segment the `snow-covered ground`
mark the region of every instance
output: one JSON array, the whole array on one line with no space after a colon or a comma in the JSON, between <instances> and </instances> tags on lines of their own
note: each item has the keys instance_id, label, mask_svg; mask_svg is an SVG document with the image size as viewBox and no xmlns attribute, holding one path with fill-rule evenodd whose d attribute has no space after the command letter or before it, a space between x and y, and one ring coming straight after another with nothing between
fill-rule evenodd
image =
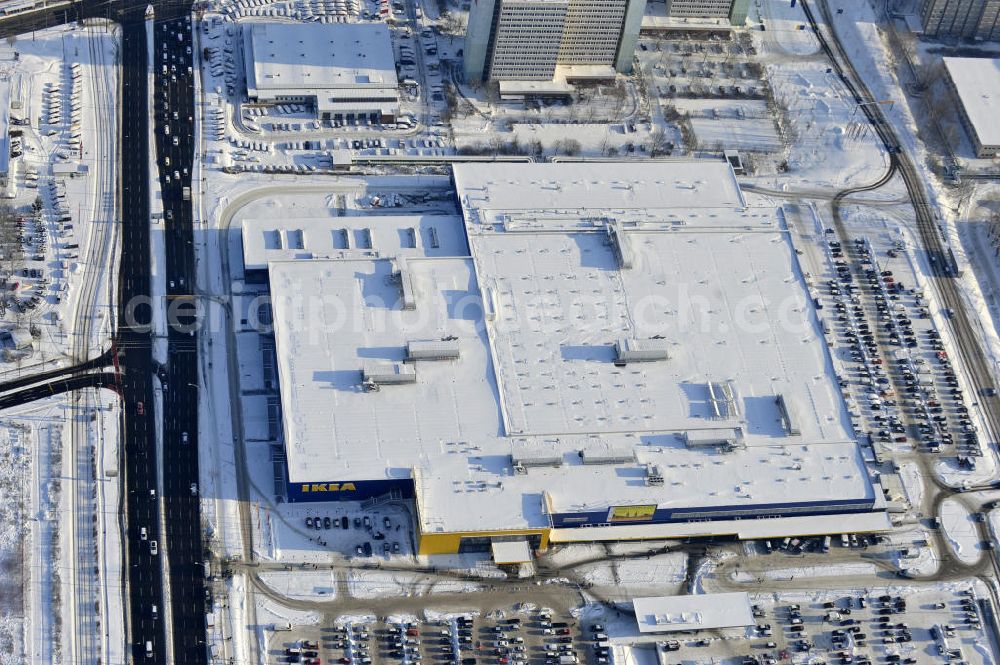
<instances>
[{"instance_id":1,"label":"snow-covered ground","mask_svg":"<svg viewBox=\"0 0 1000 665\"><path fill-rule=\"evenodd\" d=\"M947 499L941 503L939 518L950 545L955 555L962 561L966 563L974 563L982 557L982 544L973 517L969 511L962 503L955 499Z\"/></svg>"},{"instance_id":2,"label":"snow-covered ground","mask_svg":"<svg viewBox=\"0 0 1000 665\"><path fill-rule=\"evenodd\" d=\"M23 155L11 159L12 204L16 216L26 220L20 242L10 219L0 226L0 242L15 259L5 262L0 271L6 290L0 302L0 328L19 329L32 332L32 348L6 351L0 363L0 380L75 362L71 344L81 316L96 317L90 328L92 348L106 348L110 323L107 281L114 272L107 269L115 262L117 225L112 210L115 175L116 58L117 35L98 22L88 26L55 28L9 39L0 44L0 76L10 81L12 118L24 119L19 140ZM82 300L87 314L76 313ZM40 208L31 209L37 198Z\"/></svg>"},{"instance_id":3,"label":"snow-covered ground","mask_svg":"<svg viewBox=\"0 0 1000 665\"><path fill-rule=\"evenodd\" d=\"M603 562L584 565L574 569L574 573L587 583L599 587L618 588L623 596L627 596L641 589L645 593L654 593L657 588L665 593L672 592L684 579L686 573L687 557L682 551L647 558L629 559L611 562Z\"/></svg>"},{"instance_id":4,"label":"snow-covered ground","mask_svg":"<svg viewBox=\"0 0 1000 665\"><path fill-rule=\"evenodd\" d=\"M436 579L425 576L383 572L375 570L353 570L348 573L347 584L350 595L356 598L368 599L394 597L405 597L438 593L462 593L478 591L482 588L481 584L458 580L446 580Z\"/></svg>"},{"instance_id":5,"label":"snow-covered ground","mask_svg":"<svg viewBox=\"0 0 1000 665\"><path fill-rule=\"evenodd\" d=\"M50 534L34 536L36 530L31 522L37 520L35 489L32 476L36 466L46 460L36 458L39 454L48 457L35 442L38 432L31 424L4 422L0 434L0 502L5 508L0 514L0 586L0 664L12 665L24 662L28 646L24 642L24 636L32 626L28 618L32 588L46 583L34 579L42 574L40 569L32 570L32 563L36 556L40 566L51 567L52 543ZM40 619L51 621L48 610L37 613ZM44 589L46 598L52 589ZM30 548L22 547L27 542Z\"/></svg>"},{"instance_id":6,"label":"snow-covered ground","mask_svg":"<svg viewBox=\"0 0 1000 665\"><path fill-rule=\"evenodd\" d=\"M920 468L918 464L914 462L906 462L900 465L899 474L909 502L915 510L919 510L923 503L925 489L923 476Z\"/></svg>"},{"instance_id":7,"label":"snow-covered ground","mask_svg":"<svg viewBox=\"0 0 1000 665\"><path fill-rule=\"evenodd\" d=\"M877 570L874 565L863 563L845 563L836 564L770 569L763 572L764 580L787 581L822 578L834 578L844 576L873 576ZM760 578L755 574L737 571L733 573L733 580L745 582Z\"/></svg>"},{"instance_id":8,"label":"snow-covered ground","mask_svg":"<svg viewBox=\"0 0 1000 665\"><path fill-rule=\"evenodd\" d=\"M0 358L0 382L88 359L109 348L118 232L114 193L116 184L117 33L99 21L86 26L60 27L11 38L0 44L0 77L10 85L11 118L19 120L6 203L12 206L14 217L0 216L0 243L6 258L0 270L5 292L0 302L0 329L30 332L31 347L5 350ZM0 525L0 662L56 662L79 659L121 662L125 656L120 534L118 516L118 397L111 392L82 391L77 400L67 395L33 403L0 414L0 456L4 473L0 491L17 490L0 499L6 507Z\"/></svg>"},{"instance_id":9,"label":"snow-covered ground","mask_svg":"<svg viewBox=\"0 0 1000 665\"><path fill-rule=\"evenodd\" d=\"M265 572L260 575L261 580L269 586L284 595L291 598L307 599L326 598L331 599L336 596L337 588L337 578L333 571L318 571L297 570L293 571L287 571Z\"/></svg>"}]
</instances>

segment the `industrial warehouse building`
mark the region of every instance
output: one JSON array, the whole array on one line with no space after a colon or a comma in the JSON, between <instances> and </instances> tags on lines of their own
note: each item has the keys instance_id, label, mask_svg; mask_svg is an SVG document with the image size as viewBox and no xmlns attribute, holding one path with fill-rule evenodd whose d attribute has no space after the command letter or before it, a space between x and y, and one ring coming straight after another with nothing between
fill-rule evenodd
<instances>
[{"instance_id":1,"label":"industrial warehouse building","mask_svg":"<svg viewBox=\"0 0 1000 665\"><path fill-rule=\"evenodd\" d=\"M945 57L943 60L946 72L945 79L956 99L960 118L973 146L976 156L982 158L992 158L1000 154L1000 124L997 120L1000 115L1000 59Z\"/></svg>"},{"instance_id":2,"label":"industrial warehouse building","mask_svg":"<svg viewBox=\"0 0 1000 665\"><path fill-rule=\"evenodd\" d=\"M243 26L244 52L248 96L251 101L267 104L304 103L313 107L321 120L366 118L376 122L391 122L398 114L398 84L389 30L385 23L369 24L343 23L250 23Z\"/></svg>"},{"instance_id":3,"label":"industrial warehouse building","mask_svg":"<svg viewBox=\"0 0 1000 665\"><path fill-rule=\"evenodd\" d=\"M488 551L499 543L521 541L535 549L562 542L713 536L753 538L840 532L847 512L853 532L888 529L883 490L870 478L856 442L788 232L773 208L748 207L727 162L694 161L651 164L456 164L452 178L463 215L243 221L245 266L270 285L288 502L389 498L414 501L421 554Z\"/></svg>"}]
</instances>

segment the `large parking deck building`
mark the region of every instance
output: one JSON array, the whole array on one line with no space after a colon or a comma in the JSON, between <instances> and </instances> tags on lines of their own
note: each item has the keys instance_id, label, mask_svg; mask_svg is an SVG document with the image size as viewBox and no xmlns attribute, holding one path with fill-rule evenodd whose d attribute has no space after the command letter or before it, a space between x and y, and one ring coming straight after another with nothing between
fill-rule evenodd
<instances>
[{"instance_id":1,"label":"large parking deck building","mask_svg":"<svg viewBox=\"0 0 1000 665\"><path fill-rule=\"evenodd\" d=\"M278 256L267 264L273 308L290 501L354 500L390 495L415 500L422 554L488 549L493 541L522 538L537 548L556 542L699 536L769 537L841 531L844 513L853 513L850 531L887 529L883 492L869 477L849 421L787 231L775 209L748 207L728 166L721 161L658 164L460 165L453 172L463 218L354 217L381 229L379 246L340 250L336 257L298 260ZM258 248L259 221L243 238Z\"/></svg>"}]
</instances>

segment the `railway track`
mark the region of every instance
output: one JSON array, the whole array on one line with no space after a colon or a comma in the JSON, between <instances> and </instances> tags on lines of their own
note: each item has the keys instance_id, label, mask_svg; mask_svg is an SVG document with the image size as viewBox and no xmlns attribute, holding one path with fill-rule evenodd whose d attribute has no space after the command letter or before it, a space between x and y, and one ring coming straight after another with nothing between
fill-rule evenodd
<instances>
[{"instance_id":1,"label":"railway track","mask_svg":"<svg viewBox=\"0 0 1000 665\"><path fill-rule=\"evenodd\" d=\"M95 398L91 389L83 389L75 393L74 400L78 410L71 427L69 456L74 462L76 480L73 491L69 493L71 512L70 542L74 553L72 608L74 633L72 640L72 652L77 663L108 662L108 645L103 638L105 623L102 619L102 608L108 608L108 599L102 591L100 561L96 536L102 515L97 504L95 453L90 434ZM83 364L89 357L94 340L98 298L109 257L113 250L115 219L115 192L110 186L114 181L114 140L112 92L108 81L103 42L97 28L91 25L88 29L88 45L93 75L91 79L95 136L100 143L93 148L97 155L95 170L97 175L94 192L84 278L74 316L73 356Z\"/></svg>"}]
</instances>

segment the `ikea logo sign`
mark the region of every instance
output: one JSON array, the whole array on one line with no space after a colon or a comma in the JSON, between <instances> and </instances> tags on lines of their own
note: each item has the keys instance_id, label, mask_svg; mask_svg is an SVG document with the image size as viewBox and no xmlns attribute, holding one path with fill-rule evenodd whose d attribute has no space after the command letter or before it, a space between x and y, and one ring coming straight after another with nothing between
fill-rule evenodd
<instances>
[{"instance_id":1,"label":"ikea logo sign","mask_svg":"<svg viewBox=\"0 0 1000 665\"><path fill-rule=\"evenodd\" d=\"M303 484L300 486L302 493L316 493L356 491L355 483L347 483L325 483Z\"/></svg>"},{"instance_id":2,"label":"ikea logo sign","mask_svg":"<svg viewBox=\"0 0 1000 665\"><path fill-rule=\"evenodd\" d=\"M636 522L651 521L654 517L657 509L657 505L627 505L623 506L612 506L609 511L607 519L608 523Z\"/></svg>"}]
</instances>

